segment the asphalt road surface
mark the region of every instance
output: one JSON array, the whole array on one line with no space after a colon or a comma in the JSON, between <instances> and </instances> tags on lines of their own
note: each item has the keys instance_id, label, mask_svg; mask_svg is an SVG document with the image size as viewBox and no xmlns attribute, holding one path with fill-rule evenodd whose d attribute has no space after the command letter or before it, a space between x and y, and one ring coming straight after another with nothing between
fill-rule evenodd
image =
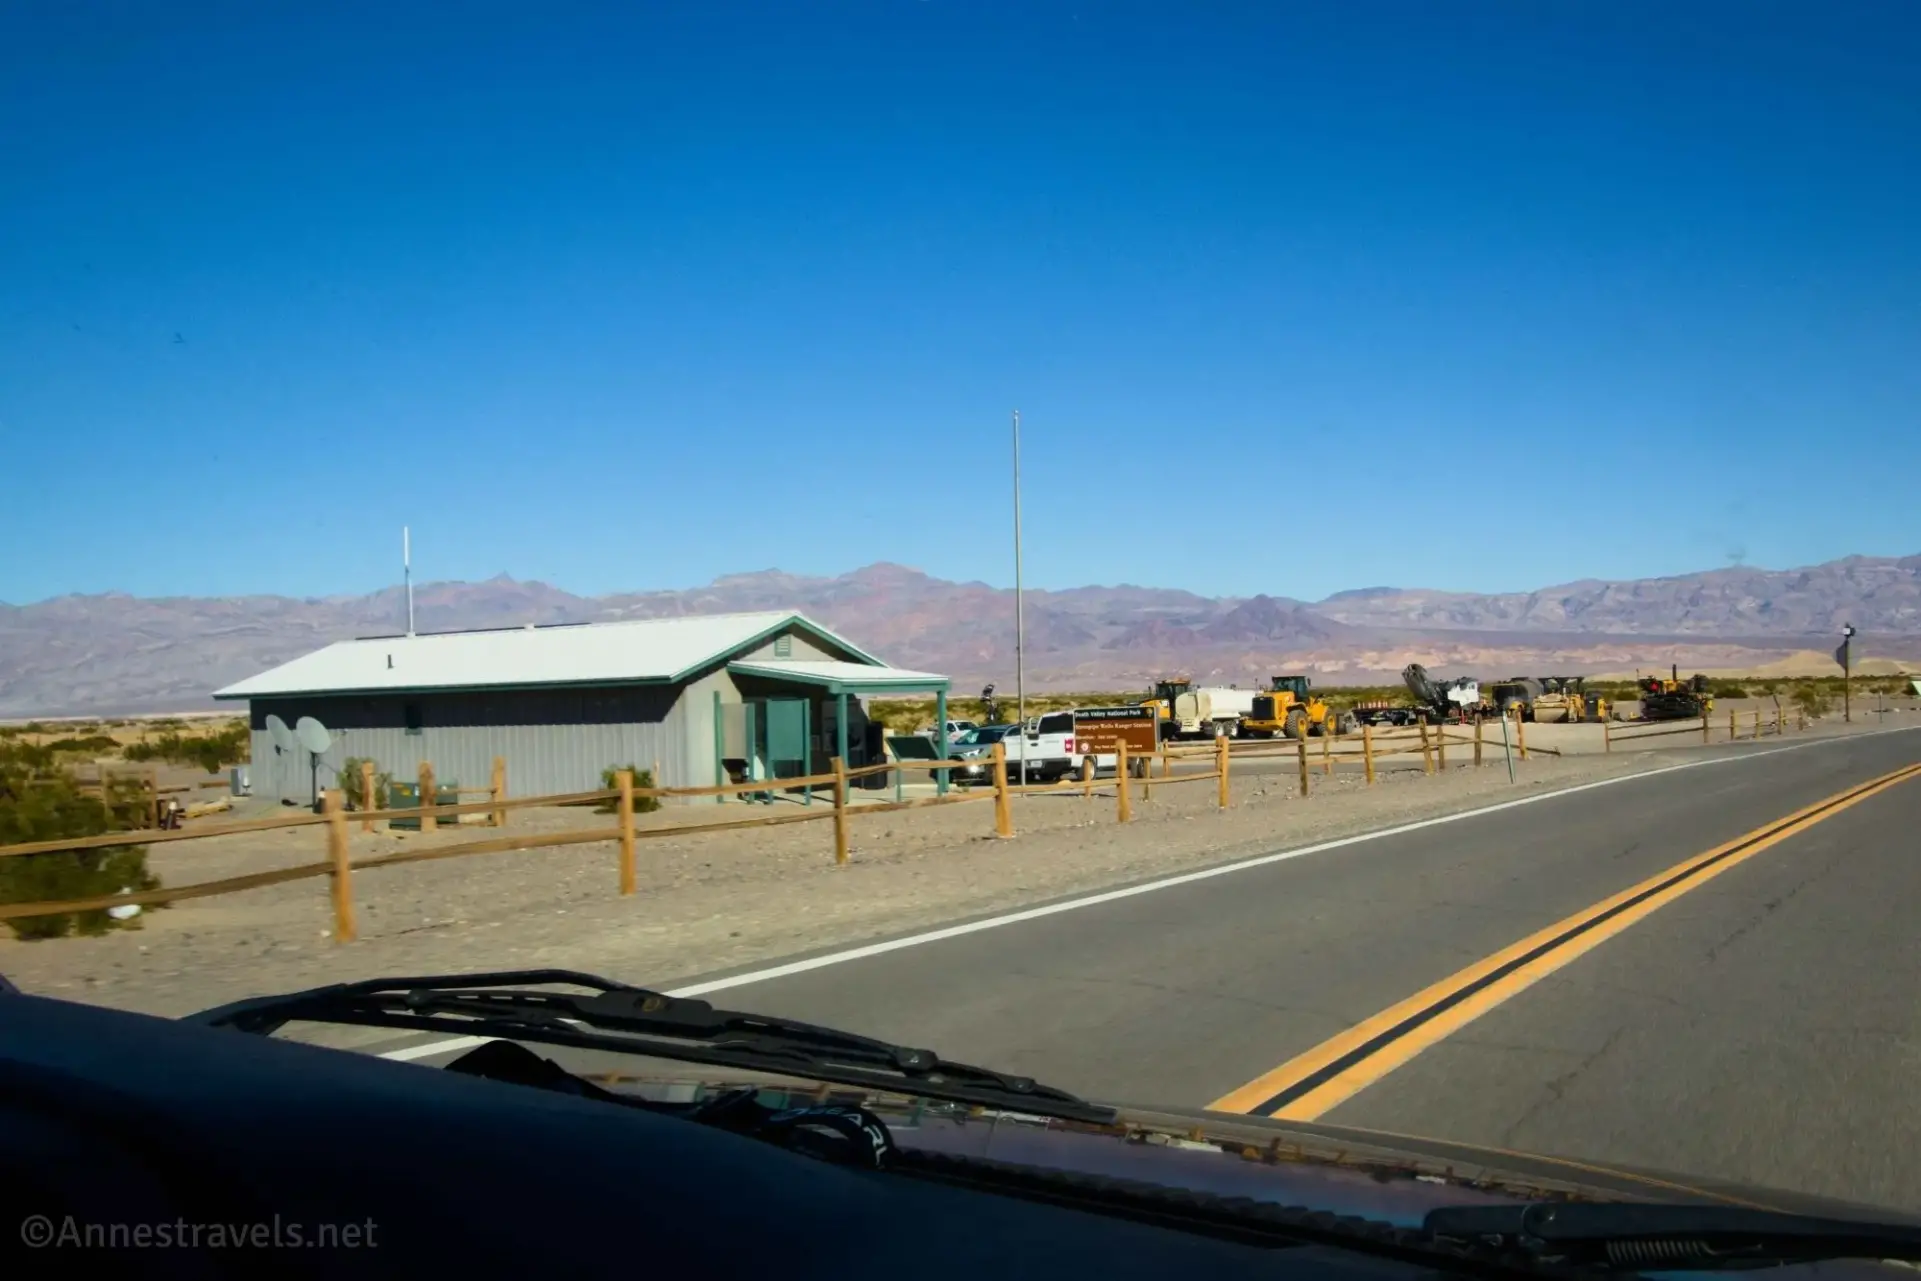
<instances>
[{"instance_id":1,"label":"asphalt road surface","mask_svg":"<svg viewBox=\"0 0 1921 1281\"><path fill-rule=\"evenodd\" d=\"M694 976L658 987L701 986L714 1002L838 1026L1034 1077L1108 1102L1224 1107L1726 1179L1918 1210L1921 1199L1921 779L1897 773L1921 760L1921 733L1902 733L1677 754L1678 769L1207 877L871 954L840 955L801 973Z\"/></svg>"}]
</instances>

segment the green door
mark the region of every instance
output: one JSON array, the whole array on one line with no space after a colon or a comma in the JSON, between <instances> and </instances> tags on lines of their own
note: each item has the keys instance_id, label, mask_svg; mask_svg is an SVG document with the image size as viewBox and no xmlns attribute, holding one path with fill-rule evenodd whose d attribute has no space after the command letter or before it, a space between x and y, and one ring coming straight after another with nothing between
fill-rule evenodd
<instances>
[{"instance_id":1,"label":"green door","mask_svg":"<svg viewBox=\"0 0 1921 1281\"><path fill-rule=\"evenodd\" d=\"M796 698L768 699L765 705L766 746L764 754L772 777L792 777L806 774L807 728L806 701Z\"/></svg>"}]
</instances>

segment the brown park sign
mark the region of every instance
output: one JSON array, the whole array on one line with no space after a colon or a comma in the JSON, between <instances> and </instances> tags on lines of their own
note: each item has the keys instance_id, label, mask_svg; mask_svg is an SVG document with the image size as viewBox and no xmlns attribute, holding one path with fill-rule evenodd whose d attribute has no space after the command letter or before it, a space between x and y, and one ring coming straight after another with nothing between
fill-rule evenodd
<instances>
[{"instance_id":1,"label":"brown park sign","mask_svg":"<svg viewBox=\"0 0 1921 1281\"><path fill-rule=\"evenodd\" d=\"M1075 750L1077 755L1087 753L1103 756L1118 754L1120 742L1125 742L1130 756L1145 756L1158 750L1158 712L1153 706L1128 706L1082 709L1075 710Z\"/></svg>"}]
</instances>

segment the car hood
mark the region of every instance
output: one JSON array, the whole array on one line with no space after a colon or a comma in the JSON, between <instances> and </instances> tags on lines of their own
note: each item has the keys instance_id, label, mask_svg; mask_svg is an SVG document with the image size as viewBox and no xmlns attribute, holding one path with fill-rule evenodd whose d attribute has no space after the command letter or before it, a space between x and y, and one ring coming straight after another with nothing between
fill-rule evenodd
<instances>
[{"instance_id":1,"label":"car hood","mask_svg":"<svg viewBox=\"0 0 1921 1281\"><path fill-rule=\"evenodd\" d=\"M1424 1137L1191 1110L1119 1106L1114 1123L1104 1125L864 1091L728 1073L721 1079L622 1077L620 1085L656 1097L682 1100L747 1083L762 1085L774 1106L857 1101L883 1118L902 1148L1080 1174L1125 1179L1417 1227L1429 1211L1448 1206L1522 1203L1541 1200L1642 1201L1747 1206L1794 1213L1921 1225L1921 1218L1877 1207L1687 1175L1462 1144ZM1886 1277L1879 1264L1837 1261L1817 1265L1826 1275L1869 1268Z\"/></svg>"}]
</instances>

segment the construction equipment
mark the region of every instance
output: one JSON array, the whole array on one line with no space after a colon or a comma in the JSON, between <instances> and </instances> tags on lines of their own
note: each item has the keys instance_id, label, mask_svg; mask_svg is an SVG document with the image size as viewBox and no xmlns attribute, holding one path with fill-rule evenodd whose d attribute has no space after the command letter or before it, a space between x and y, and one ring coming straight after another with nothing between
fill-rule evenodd
<instances>
[{"instance_id":1,"label":"construction equipment","mask_svg":"<svg viewBox=\"0 0 1921 1281\"><path fill-rule=\"evenodd\" d=\"M1569 719L1582 722L1597 723L1608 718L1609 706L1602 694L1586 691L1584 677L1562 678L1567 685Z\"/></svg>"},{"instance_id":2,"label":"construction equipment","mask_svg":"<svg viewBox=\"0 0 1921 1281\"><path fill-rule=\"evenodd\" d=\"M1298 740L1310 734L1320 736L1353 728L1357 723L1351 714L1345 717L1331 710L1324 699L1312 692L1310 679L1301 675L1271 676L1269 689L1253 696L1250 712L1241 721L1241 733L1255 737L1270 738L1280 735Z\"/></svg>"},{"instance_id":3,"label":"construction equipment","mask_svg":"<svg viewBox=\"0 0 1921 1281\"><path fill-rule=\"evenodd\" d=\"M1483 698L1478 682L1471 678L1460 678L1450 681L1440 681L1433 678L1421 664L1415 663L1402 670L1403 680L1416 704L1416 719L1426 723L1462 722L1493 713L1494 707Z\"/></svg>"},{"instance_id":4,"label":"construction equipment","mask_svg":"<svg viewBox=\"0 0 1921 1281\"><path fill-rule=\"evenodd\" d=\"M1348 714L1355 727L1364 724L1375 726L1407 726L1415 724L1421 717L1420 709L1410 705L1394 703L1386 699L1363 700L1355 704Z\"/></svg>"},{"instance_id":5,"label":"construction equipment","mask_svg":"<svg viewBox=\"0 0 1921 1281\"><path fill-rule=\"evenodd\" d=\"M1164 724L1163 736L1184 739L1227 737L1239 737L1243 719L1252 712L1256 691L1229 687L1197 687L1181 694L1174 700L1174 725L1172 734L1166 733Z\"/></svg>"},{"instance_id":6,"label":"construction equipment","mask_svg":"<svg viewBox=\"0 0 1921 1281\"><path fill-rule=\"evenodd\" d=\"M1589 695L1585 689L1585 678L1576 676L1544 676L1540 677L1515 677L1489 686L1491 714L1507 715L1517 706L1523 719L1540 723L1599 722L1606 714L1606 703L1597 695Z\"/></svg>"},{"instance_id":7,"label":"construction equipment","mask_svg":"<svg viewBox=\"0 0 1921 1281\"><path fill-rule=\"evenodd\" d=\"M1589 706L1584 687L1584 677L1548 676L1538 678L1542 688L1529 702L1526 714L1528 719L1542 723L1575 722L1598 718L1589 716Z\"/></svg>"},{"instance_id":8,"label":"construction equipment","mask_svg":"<svg viewBox=\"0 0 1921 1281\"><path fill-rule=\"evenodd\" d=\"M1540 681L1518 677L1491 684L1488 688L1487 698L1495 713L1504 717L1509 715L1512 709L1518 707L1522 716L1526 718L1534 700L1542 691Z\"/></svg>"},{"instance_id":9,"label":"construction equipment","mask_svg":"<svg viewBox=\"0 0 1921 1281\"><path fill-rule=\"evenodd\" d=\"M1704 717L1712 710L1712 700L1708 697L1709 681L1704 675L1697 674L1684 682L1678 677L1678 665L1672 665L1669 679L1650 676L1640 680L1642 718L1651 721L1682 720Z\"/></svg>"},{"instance_id":10,"label":"construction equipment","mask_svg":"<svg viewBox=\"0 0 1921 1281\"><path fill-rule=\"evenodd\" d=\"M1179 726L1175 718L1175 704L1179 697L1192 689L1192 680L1184 677L1176 677L1157 681L1139 705L1156 707L1162 740L1175 737Z\"/></svg>"}]
</instances>

